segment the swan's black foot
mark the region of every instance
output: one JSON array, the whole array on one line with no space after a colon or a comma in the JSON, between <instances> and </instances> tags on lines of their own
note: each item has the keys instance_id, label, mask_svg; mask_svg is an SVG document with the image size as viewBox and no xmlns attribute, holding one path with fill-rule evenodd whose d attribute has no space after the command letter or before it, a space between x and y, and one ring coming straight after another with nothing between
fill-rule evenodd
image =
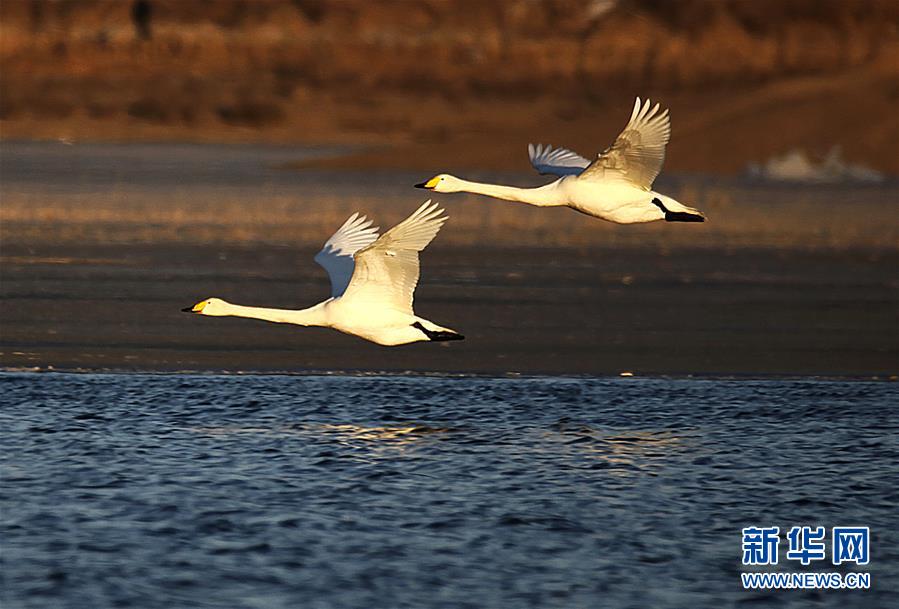
<instances>
[{"instance_id":1,"label":"swan's black foot","mask_svg":"<svg viewBox=\"0 0 899 609\"><path fill-rule=\"evenodd\" d=\"M455 332L449 331L434 331L426 329L420 322L416 322L411 325L422 332L432 341L441 341L464 340L464 336Z\"/></svg>"},{"instance_id":2,"label":"swan's black foot","mask_svg":"<svg viewBox=\"0 0 899 609\"><path fill-rule=\"evenodd\" d=\"M658 198L653 198L652 203L665 213L665 221L670 222L704 222L705 220L704 216L687 212L672 212L667 209Z\"/></svg>"}]
</instances>

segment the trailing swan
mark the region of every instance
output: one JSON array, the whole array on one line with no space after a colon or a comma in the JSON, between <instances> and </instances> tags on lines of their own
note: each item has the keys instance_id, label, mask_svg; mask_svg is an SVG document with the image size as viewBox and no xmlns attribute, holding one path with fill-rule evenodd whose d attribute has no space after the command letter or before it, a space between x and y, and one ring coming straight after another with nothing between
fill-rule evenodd
<instances>
[{"instance_id":1,"label":"trailing swan","mask_svg":"<svg viewBox=\"0 0 899 609\"><path fill-rule=\"evenodd\" d=\"M703 222L705 218L698 210L686 206L671 198L650 189L661 168L670 136L670 126L667 109L661 112L659 104L652 106L649 100L642 104L637 97L629 123L615 141L592 162L567 149L529 144L529 154L532 165L539 173L561 176L558 180L537 188L522 188L469 181L447 174L440 174L416 186L442 193L467 192L538 206L566 206L588 215L621 224L639 223L660 220L672 222Z\"/></svg>"},{"instance_id":2,"label":"trailing swan","mask_svg":"<svg viewBox=\"0 0 899 609\"><path fill-rule=\"evenodd\" d=\"M386 346L393 346L422 341L460 340L465 337L455 331L438 325L413 313L413 294L419 278L419 253L431 242L447 219L440 207L429 200L403 221L379 237L377 227L371 227L372 221L355 213L330 237L315 259L329 274L332 289L330 298L310 308L299 310L272 309L232 304L218 298L210 298L182 310L209 316L236 316L297 325L329 327Z\"/></svg>"}]
</instances>

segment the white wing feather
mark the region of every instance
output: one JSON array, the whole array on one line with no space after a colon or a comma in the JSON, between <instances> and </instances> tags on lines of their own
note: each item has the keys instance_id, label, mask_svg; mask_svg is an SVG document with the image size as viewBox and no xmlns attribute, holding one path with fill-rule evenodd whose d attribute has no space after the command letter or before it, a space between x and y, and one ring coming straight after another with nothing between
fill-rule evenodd
<instances>
[{"instance_id":1,"label":"white wing feather","mask_svg":"<svg viewBox=\"0 0 899 609\"><path fill-rule=\"evenodd\" d=\"M571 175L578 175L590 164L589 160L570 150L563 148L553 148L549 145L535 144L528 144L528 151L531 164L540 174L548 174L560 176Z\"/></svg>"},{"instance_id":2,"label":"white wing feather","mask_svg":"<svg viewBox=\"0 0 899 609\"><path fill-rule=\"evenodd\" d=\"M331 283L331 297L342 296L350 282L355 267L354 256L358 251L374 242L378 237L379 227L371 227L373 221L358 213L354 213L327 241L320 252L313 259L328 272Z\"/></svg>"},{"instance_id":3,"label":"white wing feather","mask_svg":"<svg viewBox=\"0 0 899 609\"><path fill-rule=\"evenodd\" d=\"M355 270L343 298L375 306L389 308L412 315L412 302L420 271L418 254L431 242L447 219L439 205L428 200L406 219L388 231L367 247L357 252Z\"/></svg>"},{"instance_id":4,"label":"white wing feather","mask_svg":"<svg viewBox=\"0 0 899 609\"><path fill-rule=\"evenodd\" d=\"M661 169L665 155L665 148L670 138L670 123L667 109L661 112L659 103L652 107L651 101L647 100L642 105L639 96L635 103L630 120L625 128L610 147L598 155L597 159L584 170L579 178L592 181L615 180L625 180L648 191Z\"/></svg>"}]
</instances>

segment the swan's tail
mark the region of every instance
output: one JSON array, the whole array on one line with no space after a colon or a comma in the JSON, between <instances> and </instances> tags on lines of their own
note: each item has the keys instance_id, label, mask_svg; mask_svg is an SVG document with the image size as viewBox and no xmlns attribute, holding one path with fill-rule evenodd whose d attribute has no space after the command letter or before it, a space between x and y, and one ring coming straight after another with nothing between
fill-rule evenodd
<instances>
[{"instance_id":1,"label":"swan's tail","mask_svg":"<svg viewBox=\"0 0 899 609\"><path fill-rule=\"evenodd\" d=\"M425 320L413 322L412 326L425 334L430 341L441 341L464 340L464 336L450 329L438 326L432 322Z\"/></svg>"}]
</instances>

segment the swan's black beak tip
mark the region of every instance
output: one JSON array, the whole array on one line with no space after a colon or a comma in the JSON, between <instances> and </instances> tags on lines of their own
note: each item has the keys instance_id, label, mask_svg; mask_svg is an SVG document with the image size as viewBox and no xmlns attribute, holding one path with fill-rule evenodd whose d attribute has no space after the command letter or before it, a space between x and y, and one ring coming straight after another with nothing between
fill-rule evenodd
<instances>
[{"instance_id":1,"label":"swan's black beak tip","mask_svg":"<svg viewBox=\"0 0 899 609\"><path fill-rule=\"evenodd\" d=\"M182 312L186 312L189 313L193 312L193 307L186 307L181 309Z\"/></svg>"},{"instance_id":2,"label":"swan's black beak tip","mask_svg":"<svg viewBox=\"0 0 899 609\"><path fill-rule=\"evenodd\" d=\"M423 189L427 189L427 185L426 187L427 182L423 182L414 185L415 188Z\"/></svg>"}]
</instances>

